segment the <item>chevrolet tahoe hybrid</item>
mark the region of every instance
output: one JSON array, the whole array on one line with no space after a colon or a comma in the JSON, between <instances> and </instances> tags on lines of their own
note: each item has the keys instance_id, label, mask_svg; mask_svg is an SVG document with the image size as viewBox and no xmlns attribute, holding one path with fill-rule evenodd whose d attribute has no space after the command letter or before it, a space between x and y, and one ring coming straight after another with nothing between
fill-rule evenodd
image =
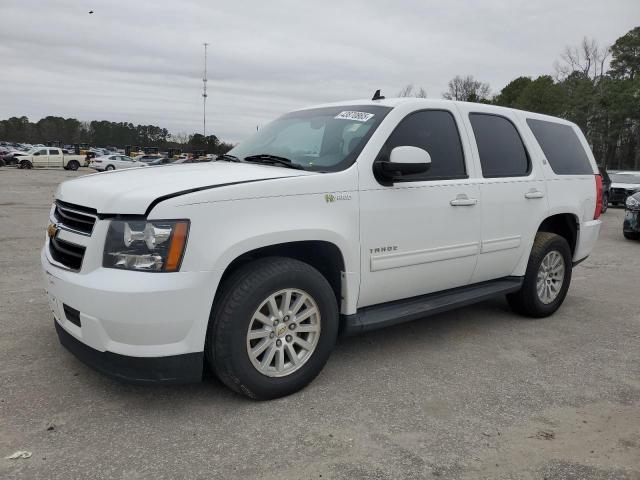
<instances>
[{"instance_id":1,"label":"chevrolet tahoe hybrid","mask_svg":"<svg viewBox=\"0 0 640 480\"><path fill-rule=\"evenodd\" d=\"M483 104L407 98L366 100L323 105L286 113L212 163L150 167L88 175L62 183L56 192L41 260L55 328L62 344L82 360L104 373L135 383L198 381L207 366L231 389L253 398L268 399L296 392L314 379L327 361L339 333L351 334L397 324L504 294L515 313L542 318L558 310L569 289L573 267L591 253L601 227L602 181L585 137L575 124L559 118Z\"/></svg>"}]
</instances>

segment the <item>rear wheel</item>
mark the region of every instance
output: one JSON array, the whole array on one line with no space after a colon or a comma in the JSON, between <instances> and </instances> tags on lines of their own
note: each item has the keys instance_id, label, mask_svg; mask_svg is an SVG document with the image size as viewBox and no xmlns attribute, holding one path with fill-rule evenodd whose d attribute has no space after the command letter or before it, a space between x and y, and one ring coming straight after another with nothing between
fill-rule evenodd
<instances>
[{"instance_id":1,"label":"rear wheel","mask_svg":"<svg viewBox=\"0 0 640 480\"><path fill-rule=\"evenodd\" d=\"M607 211L609 202L609 197L607 193L604 193L602 199L602 203L601 212L603 213Z\"/></svg>"},{"instance_id":2,"label":"rear wheel","mask_svg":"<svg viewBox=\"0 0 640 480\"><path fill-rule=\"evenodd\" d=\"M112 165L107 165L105 169L106 171L115 170L115 167Z\"/></svg>"},{"instance_id":3,"label":"rear wheel","mask_svg":"<svg viewBox=\"0 0 640 480\"><path fill-rule=\"evenodd\" d=\"M626 239L633 240L639 240L640 238L640 233L636 232L629 232L623 231L623 234Z\"/></svg>"},{"instance_id":4,"label":"rear wheel","mask_svg":"<svg viewBox=\"0 0 640 480\"><path fill-rule=\"evenodd\" d=\"M72 161L68 162L67 167L69 170L76 171L78 170L80 166L78 161L74 160L70 160Z\"/></svg>"},{"instance_id":5,"label":"rear wheel","mask_svg":"<svg viewBox=\"0 0 640 480\"><path fill-rule=\"evenodd\" d=\"M535 238L521 290L515 293L507 295L507 299L513 310L524 315L537 318L552 315L560 306L564 300L570 284L572 271L572 260L571 253L567 240L556 234L548 232L538 232Z\"/></svg>"},{"instance_id":6,"label":"rear wheel","mask_svg":"<svg viewBox=\"0 0 640 480\"><path fill-rule=\"evenodd\" d=\"M271 257L252 262L234 273L224 284L221 295L212 312L205 350L209 364L220 380L237 392L256 399L269 399L288 395L302 389L316 377L326 362L336 341L338 329L338 308L334 291L322 274L308 264L290 258Z\"/></svg>"},{"instance_id":7,"label":"rear wheel","mask_svg":"<svg viewBox=\"0 0 640 480\"><path fill-rule=\"evenodd\" d=\"M26 160L22 160L20 163L20 168L23 169L30 169L32 168L32 164L30 161Z\"/></svg>"}]
</instances>

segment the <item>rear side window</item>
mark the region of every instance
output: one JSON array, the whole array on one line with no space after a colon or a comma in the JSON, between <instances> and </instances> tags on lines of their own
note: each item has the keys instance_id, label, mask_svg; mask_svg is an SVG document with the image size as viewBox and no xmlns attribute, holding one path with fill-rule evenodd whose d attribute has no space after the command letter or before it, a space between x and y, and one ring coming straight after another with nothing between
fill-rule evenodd
<instances>
[{"instance_id":1,"label":"rear side window","mask_svg":"<svg viewBox=\"0 0 640 480\"><path fill-rule=\"evenodd\" d=\"M559 175L570 175L593 174L593 170L588 157L576 133L572 127L568 125L533 119L527 119L527 123L532 131L535 137L542 149L549 164L554 172Z\"/></svg>"},{"instance_id":2,"label":"rear side window","mask_svg":"<svg viewBox=\"0 0 640 480\"><path fill-rule=\"evenodd\" d=\"M490 114L473 113L469 115L479 153L483 177L488 178L526 176L530 171L530 164L529 157L521 138L514 124L505 117Z\"/></svg>"},{"instance_id":3,"label":"rear side window","mask_svg":"<svg viewBox=\"0 0 640 480\"><path fill-rule=\"evenodd\" d=\"M59 154L58 150L54 149L50 149L49 151L49 155L57 155Z\"/></svg>"},{"instance_id":4,"label":"rear side window","mask_svg":"<svg viewBox=\"0 0 640 480\"><path fill-rule=\"evenodd\" d=\"M388 158L393 148L400 146L415 146L425 150L431 155L431 166L427 172L413 175L407 175L403 177L403 181L416 181L466 178L466 173L463 150L457 126L454 117L450 112L441 110L427 110L412 113L403 119L392 133L386 143L379 158Z\"/></svg>"}]
</instances>

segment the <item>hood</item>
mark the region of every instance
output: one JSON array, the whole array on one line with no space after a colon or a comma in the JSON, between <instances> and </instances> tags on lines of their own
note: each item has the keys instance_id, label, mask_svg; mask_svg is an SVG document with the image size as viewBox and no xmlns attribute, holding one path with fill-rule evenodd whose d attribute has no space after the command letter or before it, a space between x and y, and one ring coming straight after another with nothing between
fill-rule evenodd
<instances>
[{"instance_id":1,"label":"hood","mask_svg":"<svg viewBox=\"0 0 640 480\"><path fill-rule=\"evenodd\" d=\"M210 163L157 166L150 166L92 174L62 183L58 188L55 198L62 201L95 209L102 214L145 214L152 202L161 197L171 197L209 188L223 187L230 184L314 174L315 173L281 167L219 161Z\"/></svg>"},{"instance_id":2,"label":"hood","mask_svg":"<svg viewBox=\"0 0 640 480\"><path fill-rule=\"evenodd\" d=\"M618 183L615 182L611 183L611 188L619 188L627 190L640 190L640 183Z\"/></svg>"}]
</instances>

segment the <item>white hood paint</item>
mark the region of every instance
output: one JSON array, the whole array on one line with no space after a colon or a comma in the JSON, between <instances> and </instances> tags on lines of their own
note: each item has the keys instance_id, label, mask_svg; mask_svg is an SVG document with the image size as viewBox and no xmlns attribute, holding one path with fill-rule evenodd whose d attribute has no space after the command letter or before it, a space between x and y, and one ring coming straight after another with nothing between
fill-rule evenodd
<instances>
[{"instance_id":1,"label":"white hood paint","mask_svg":"<svg viewBox=\"0 0 640 480\"><path fill-rule=\"evenodd\" d=\"M618 183L614 182L611 184L611 188L619 188L623 189L628 190L640 189L640 183L635 184L631 183Z\"/></svg>"},{"instance_id":2,"label":"white hood paint","mask_svg":"<svg viewBox=\"0 0 640 480\"><path fill-rule=\"evenodd\" d=\"M151 203L158 198L194 189L199 189L233 183L306 175L313 175L315 173L281 167L219 161L219 162L148 167L119 170L89 175L64 182L57 188L56 199L66 202L96 209L99 214L144 214Z\"/></svg>"}]
</instances>

